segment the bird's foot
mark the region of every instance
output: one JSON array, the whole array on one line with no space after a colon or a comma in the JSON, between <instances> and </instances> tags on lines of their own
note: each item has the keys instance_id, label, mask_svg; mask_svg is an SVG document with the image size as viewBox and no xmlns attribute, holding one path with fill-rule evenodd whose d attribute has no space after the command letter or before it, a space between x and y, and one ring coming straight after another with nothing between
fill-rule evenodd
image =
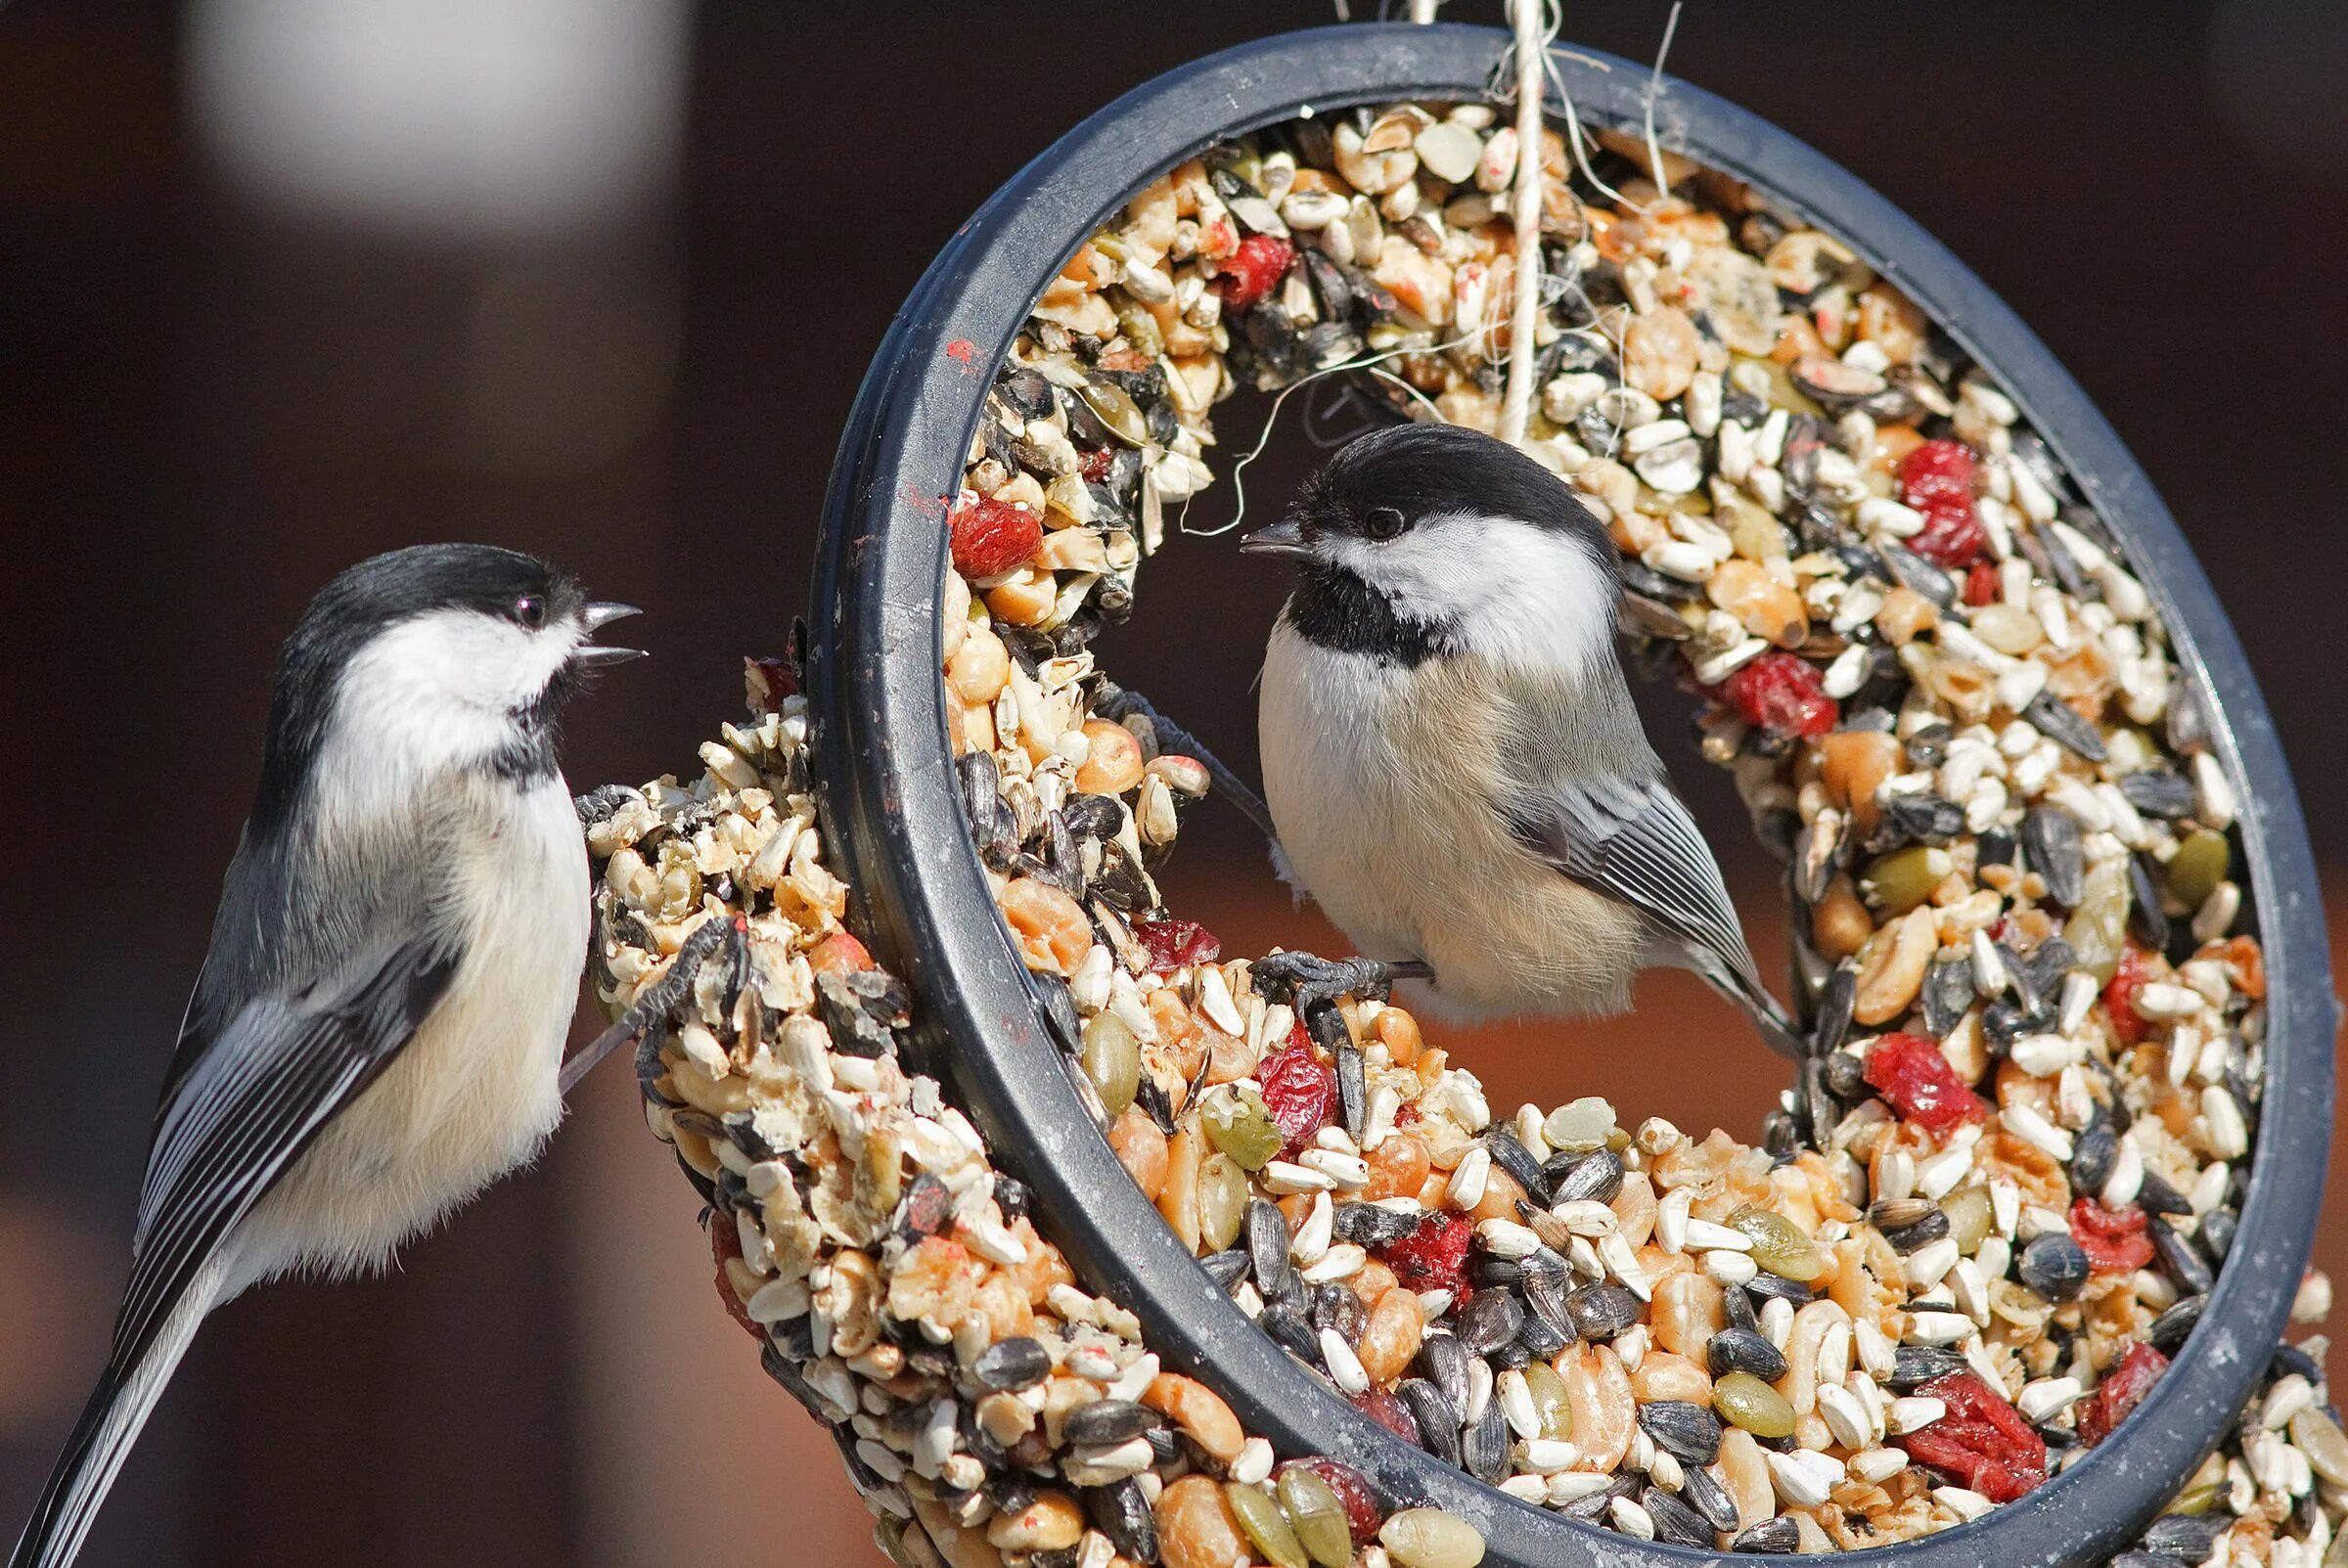
<instances>
[{"instance_id":1,"label":"bird's foot","mask_svg":"<svg viewBox=\"0 0 2348 1568\"><path fill-rule=\"evenodd\" d=\"M1145 718L1156 734L1160 752L1186 755L1199 762L1206 770L1215 793L1227 799L1261 832L1267 842L1277 848L1278 834L1267 806L1257 791L1253 789L1192 734L1164 716L1143 694L1121 688L1107 687L1095 708L1101 716L1120 722L1130 715Z\"/></svg>"},{"instance_id":2,"label":"bird's foot","mask_svg":"<svg viewBox=\"0 0 2348 1568\"><path fill-rule=\"evenodd\" d=\"M1332 1002L1345 995L1383 1000L1398 980L1433 978L1432 967L1421 961L1388 962L1363 958L1332 960L1300 952L1278 952L1252 962L1250 972L1251 984L1268 1000L1285 1001L1299 1013L1317 1005Z\"/></svg>"},{"instance_id":3,"label":"bird's foot","mask_svg":"<svg viewBox=\"0 0 2348 1568\"><path fill-rule=\"evenodd\" d=\"M654 982L600 1036L563 1062L559 1077L559 1091L565 1098L578 1082L617 1047L648 1032L684 1003L701 966L739 928L734 920L712 918L688 936L659 979Z\"/></svg>"}]
</instances>

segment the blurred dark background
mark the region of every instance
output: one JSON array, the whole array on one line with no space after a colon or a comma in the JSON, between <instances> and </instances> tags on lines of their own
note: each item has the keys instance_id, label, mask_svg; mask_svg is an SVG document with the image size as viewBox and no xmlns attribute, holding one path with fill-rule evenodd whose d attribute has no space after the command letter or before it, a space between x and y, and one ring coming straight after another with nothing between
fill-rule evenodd
<instances>
[{"instance_id":1,"label":"blurred dark background","mask_svg":"<svg viewBox=\"0 0 2348 1568\"><path fill-rule=\"evenodd\" d=\"M799 607L835 428L891 313L954 225L1070 123L1142 79L1229 43L1332 19L1309 0L1173 6L695 3L677 0L22 0L0 12L0 514L8 702L0 779L17 867L0 930L16 977L0 1044L0 1542L12 1537L100 1359L121 1272L155 1089L253 782L270 657L306 597L339 565L405 542L474 537L545 553L651 612L641 634L656 651L575 709L566 771L578 786L679 769L739 699L738 654L777 650ZM2348 756L2336 710L2343 536L2337 483L2348 338L2348 21L2313 0L2132 6L1821 2L1688 8L1670 68L1781 123L1890 194L1999 288L2069 364L2150 470L2218 581L2276 710L2327 863L2348 853L2333 808ZM691 1192L642 1128L623 1074L603 1075L539 1167L499 1188L381 1281L265 1288L221 1314L199 1341L95 1532L90 1564L827 1564L877 1560L836 1460L714 1306ZM1625 1109L1751 1133L1779 1079L1735 1021L1692 989L1654 982L1634 1020L1558 1035L1504 1030L1454 1042L1505 1104L1602 1091ZM1185 542L1149 568L1141 621L1106 646L1110 665L1244 763L1253 755L1248 683L1280 587L1216 543ZM1169 882L1240 951L1305 939L1226 812L1202 809ZM1727 793L1677 747L1766 954L1782 953L1768 884ZM1567 39L1648 60L1665 6L1575 0ZM1313 455L1292 431L1248 477L1268 508ZM1702 1053L1704 1073L1651 1071L1660 1049ZM1455 0L1446 17L1497 22L1499 0ZM1232 411L1224 454L1253 441L1255 412ZM1195 522L1229 518L1227 481L1198 502ZM2322 1252L2348 1263L2338 1207Z\"/></svg>"}]
</instances>

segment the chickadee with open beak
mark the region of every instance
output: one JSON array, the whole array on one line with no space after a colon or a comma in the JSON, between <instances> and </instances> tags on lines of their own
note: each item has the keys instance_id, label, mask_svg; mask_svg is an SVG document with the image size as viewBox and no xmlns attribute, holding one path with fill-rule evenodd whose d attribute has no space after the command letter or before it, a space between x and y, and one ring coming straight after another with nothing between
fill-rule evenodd
<instances>
[{"instance_id":1,"label":"chickadee with open beak","mask_svg":"<svg viewBox=\"0 0 2348 1568\"><path fill-rule=\"evenodd\" d=\"M1288 518L1245 537L1242 553L1299 561L1302 575L1270 639L1261 684L1260 736L1266 801L1289 874L1350 938L1363 959L1332 964L1279 955L1278 963L1310 995L1407 979L1435 1013L1457 1017L1620 1012L1643 967L1685 965L1748 1010L1776 1049L1800 1054L1784 1013L1761 984L1714 858L1644 733L1616 655L1617 567L1608 536L1561 480L1513 446L1466 427L1406 424L1364 436L1343 449L1309 482Z\"/></svg>"},{"instance_id":2,"label":"chickadee with open beak","mask_svg":"<svg viewBox=\"0 0 2348 1568\"><path fill-rule=\"evenodd\" d=\"M576 582L531 557L484 546L440 544L381 555L339 575L313 600L280 655L256 802L229 869L209 947L165 1079L138 1213L131 1269L107 1366L9 1561L12 1568L61 1568L74 1558L127 1453L205 1314L256 1281L298 1269L339 1275L384 1267L398 1245L537 1152L563 1113L558 1075L589 932L590 887L580 826L555 755L557 714L586 671L642 655L590 641L629 606L588 602Z\"/></svg>"}]
</instances>

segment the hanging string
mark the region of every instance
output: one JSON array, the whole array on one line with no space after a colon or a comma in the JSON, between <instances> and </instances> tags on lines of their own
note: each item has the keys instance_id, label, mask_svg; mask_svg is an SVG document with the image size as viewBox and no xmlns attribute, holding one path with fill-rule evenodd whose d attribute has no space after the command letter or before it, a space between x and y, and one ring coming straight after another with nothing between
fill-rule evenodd
<instances>
[{"instance_id":1,"label":"hanging string","mask_svg":"<svg viewBox=\"0 0 2348 1568\"><path fill-rule=\"evenodd\" d=\"M1646 146L1648 153L1653 181L1659 198L1669 195L1670 188L1655 127L1655 108L1662 82L1664 65L1675 34L1682 8L1681 0L1674 0L1645 93L1643 121Z\"/></svg>"},{"instance_id":2,"label":"hanging string","mask_svg":"<svg viewBox=\"0 0 2348 1568\"><path fill-rule=\"evenodd\" d=\"M1517 154L1512 217L1514 234L1514 274L1508 373L1498 431L1500 438L1513 445L1521 445L1528 423L1537 354L1535 340L1541 275L1542 172L1545 0L1510 0L1514 36Z\"/></svg>"}]
</instances>

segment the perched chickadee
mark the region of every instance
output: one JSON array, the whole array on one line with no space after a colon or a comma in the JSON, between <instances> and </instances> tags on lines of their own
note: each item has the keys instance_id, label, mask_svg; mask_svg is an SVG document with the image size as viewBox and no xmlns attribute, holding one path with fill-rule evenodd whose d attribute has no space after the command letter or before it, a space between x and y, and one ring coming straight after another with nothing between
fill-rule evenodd
<instances>
[{"instance_id":1,"label":"perched chickadee","mask_svg":"<svg viewBox=\"0 0 2348 1568\"><path fill-rule=\"evenodd\" d=\"M107 1366L9 1561L12 1568L60 1568L74 1558L127 1453L205 1314L256 1281L295 1270L340 1275L384 1267L398 1245L535 1153L562 1116L558 1075L590 925L589 880L579 822L556 760L555 720L585 670L641 656L589 639L631 607L588 602L577 584L540 560L499 548L446 544L392 552L343 571L313 600L280 655L257 799L228 871L210 943L165 1079L138 1212L131 1271Z\"/></svg>"},{"instance_id":2,"label":"perched chickadee","mask_svg":"<svg viewBox=\"0 0 2348 1568\"><path fill-rule=\"evenodd\" d=\"M1750 1011L1775 1048L1799 1054L1784 1013L1760 982L1714 858L1645 736L1614 650L1619 580L1609 538L1563 482L1513 446L1465 427L1408 424L1370 434L1342 449L1307 486L1288 518L1245 537L1243 553L1298 560L1303 573L1271 637L1261 682L1260 732L1266 800L1289 873L1365 956L1333 966L1285 959L1295 979L1320 994L1400 979L1418 980L1434 1011L1455 1017L1606 1013L1626 1008L1637 972L1659 963L1690 967Z\"/></svg>"}]
</instances>

